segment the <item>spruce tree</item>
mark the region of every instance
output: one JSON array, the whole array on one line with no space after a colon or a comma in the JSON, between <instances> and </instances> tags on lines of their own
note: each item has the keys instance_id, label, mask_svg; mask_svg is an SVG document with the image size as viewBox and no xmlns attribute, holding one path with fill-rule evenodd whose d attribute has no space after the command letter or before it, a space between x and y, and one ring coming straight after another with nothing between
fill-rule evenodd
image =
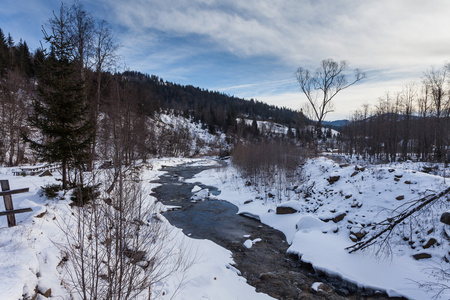
<instances>
[{"instance_id":1,"label":"spruce tree","mask_svg":"<svg viewBox=\"0 0 450 300\"><path fill-rule=\"evenodd\" d=\"M0 29L0 77L1 77L6 74L7 67L8 63L8 46L6 38L1 28Z\"/></svg>"},{"instance_id":2,"label":"spruce tree","mask_svg":"<svg viewBox=\"0 0 450 300\"><path fill-rule=\"evenodd\" d=\"M68 170L74 167L81 167L85 163L92 138L92 123L89 119L88 106L83 96L83 83L75 73L75 64L71 57L73 46L68 29L68 21L65 8L62 4L59 16L54 13L54 18L50 20L50 35L43 29L45 41L50 45L50 53L45 53L45 59L38 74L38 97L33 102L33 111L28 120L31 126L37 129L40 137L24 137L42 160L52 162L62 162L63 190L68 188Z\"/></svg>"}]
</instances>

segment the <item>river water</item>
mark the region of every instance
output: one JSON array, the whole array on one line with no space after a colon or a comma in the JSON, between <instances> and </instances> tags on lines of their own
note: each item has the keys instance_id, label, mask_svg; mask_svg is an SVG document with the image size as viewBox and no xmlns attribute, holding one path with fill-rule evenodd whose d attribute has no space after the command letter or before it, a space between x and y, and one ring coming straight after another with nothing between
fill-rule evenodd
<instances>
[{"instance_id":1,"label":"river water","mask_svg":"<svg viewBox=\"0 0 450 300\"><path fill-rule=\"evenodd\" d=\"M212 194L221 195L217 188L196 183L192 184L183 181L192 177L196 174L208 168L186 164L180 166L163 168L167 172L154 182L162 184L158 187L153 189L153 195L165 205L181 206L181 209L167 212L164 215L172 225L182 229L185 234L193 238L210 240L232 252L236 267L247 280L249 284L255 287L257 291L265 293L277 299L384 299L388 299L386 295L372 292L359 290L353 285L317 274L311 266L300 261L297 256L285 253L289 246L285 239L284 234L254 219L239 215L237 207L227 201L209 200L194 203L190 200L192 188L197 185L203 188L208 188ZM311 285L318 281L323 281L334 287L318 293L311 289ZM261 237L262 241L255 244L249 249L243 245L246 239L243 235L251 235L252 239Z\"/></svg>"}]
</instances>

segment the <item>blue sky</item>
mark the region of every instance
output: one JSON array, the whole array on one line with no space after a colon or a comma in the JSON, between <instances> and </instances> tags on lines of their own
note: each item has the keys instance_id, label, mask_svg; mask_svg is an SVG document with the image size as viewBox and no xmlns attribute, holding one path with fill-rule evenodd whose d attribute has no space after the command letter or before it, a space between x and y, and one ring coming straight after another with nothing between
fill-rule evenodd
<instances>
[{"instance_id":1,"label":"blue sky","mask_svg":"<svg viewBox=\"0 0 450 300\"><path fill-rule=\"evenodd\" d=\"M300 109L305 101L295 79L295 72L299 65L314 69L322 59L348 60L351 68L359 68L366 72L367 79L344 91L335 98L335 111L328 116L328 120L346 118L363 104L375 105L379 97L400 91L404 85L413 81L420 82L423 72L433 66L438 68L450 60L450 0L384 0L370 1L348 0L222 0L85 0L85 7L97 19L104 19L111 25L118 42L122 45L120 50L122 70L126 68L160 76L165 80L219 91L247 99L254 98L274 105ZM10 32L17 43L20 38L26 40L32 50L37 48L42 37L41 27L52 14L52 10L59 10L60 0L2 0L0 7L0 27L6 33Z\"/></svg>"}]
</instances>

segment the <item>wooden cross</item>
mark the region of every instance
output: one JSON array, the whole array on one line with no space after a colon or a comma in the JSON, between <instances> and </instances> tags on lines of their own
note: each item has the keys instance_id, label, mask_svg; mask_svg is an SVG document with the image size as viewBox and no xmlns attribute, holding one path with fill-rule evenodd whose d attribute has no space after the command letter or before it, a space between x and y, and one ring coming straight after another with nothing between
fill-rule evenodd
<instances>
[{"instance_id":1,"label":"wooden cross","mask_svg":"<svg viewBox=\"0 0 450 300\"><path fill-rule=\"evenodd\" d=\"M13 190L10 190L9 181L7 180L0 180L1 189L0 196L3 196L4 204L6 211L2 212L0 212L0 216L2 216L7 215L8 227L11 227L16 225L15 214L19 213L30 212L33 210L30 208L16 209L15 211L14 209L11 195L21 193L28 192L30 188L25 188Z\"/></svg>"}]
</instances>

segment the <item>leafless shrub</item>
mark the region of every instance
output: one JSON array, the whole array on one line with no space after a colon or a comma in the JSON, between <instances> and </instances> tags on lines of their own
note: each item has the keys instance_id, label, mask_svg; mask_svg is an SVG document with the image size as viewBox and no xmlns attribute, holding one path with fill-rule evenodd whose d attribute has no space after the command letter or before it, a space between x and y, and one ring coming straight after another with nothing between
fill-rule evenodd
<instances>
[{"instance_id":1,"label":"leafless shrub","mask_svg":"<svg viewBox=\"0 0 450 300\"><path fill-rule=\"evenodd\" d=\"M288 187L298 183L301 179L301 175L299 166L305 159L308 155L308 152L291 143L281 140L274 141L266 141L248 144L240 144L236 145L232 153L233 163L243 176L249 180L250 184L254 186L258 192L267 191L273 189L277 191L279 200L284 192L285 194Z\"/></svg>"},{"instance_id":2,"label":"leafless shrub","mask_svg":"<svg viewBox=\"0 0 450 300\"><path fill-rule=\"evenodd\" d=\"M94 199L83 207L73 206L73 216L59 225L66 236L66 243L59 245L61 250L68 261L65 265L68 277L66 283L75 295L82 299L151 299L156 296L153 290L154 286L175 272L184 273L195 262L184 253L185 247L178 242L168 223L161 217L155 203L149 201L148 196L138 180L128 179L121 171L117 183L109 194L104 192L101 197Z\"/></svg>"}]
</instances>

